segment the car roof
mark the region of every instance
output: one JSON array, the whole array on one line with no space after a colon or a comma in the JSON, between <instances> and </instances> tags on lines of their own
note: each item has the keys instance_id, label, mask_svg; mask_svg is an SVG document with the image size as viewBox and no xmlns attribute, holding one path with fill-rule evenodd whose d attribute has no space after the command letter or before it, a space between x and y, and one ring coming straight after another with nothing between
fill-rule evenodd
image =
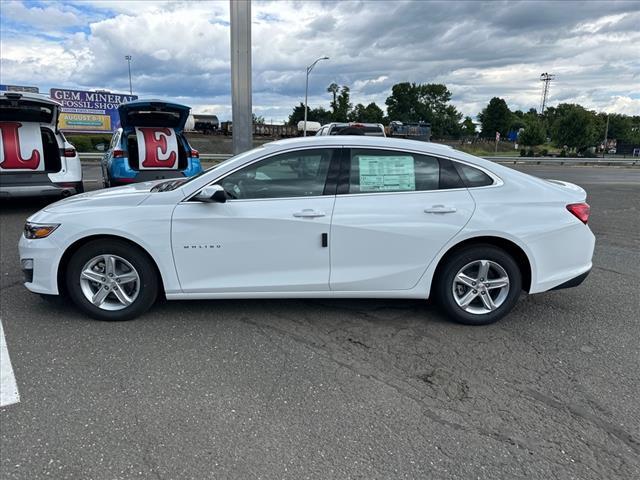
<instances>
[{"instance_id":1,"label":"car roof","mask_svg":"<svg viewBox=\"0 0 640 480\"><path fill-rule=\"evenodd\" d=\"M1 91L0 96L8 99L15 98L23 100L35 101L61 107L62 105L61 103L43 94L40 94L28 92Z\"/></svg>"},{"instance_id":2,"label":"car roof","mask_svg":"<svg viewBox=\"0 0 640 480\"><path fill-rule=\"evenodd\" d=\"M415 140L385 137L338 135L330 136L315 136L299 137L279 140L265 144L265 148L270 146L281 148L315 146L325 146L329 145L350 147L354 146L402 149L415 150L422 151L426 153L449 155L456 151L451 146Z\"/></svg>"},{"instance_id":3,"label":"car roof","mask_svg":"<svg viewBox=\"0 0 640 480\"><path fill-rule=\"evenodd\" d=\"M341 125L348 126L356 125L369 126L373 126L375 127L382 126L382 124L378 123L354 122L332 122L327 124L323 125L323 127L326 126L343 126Z\"/></svg>"}]
</instances>

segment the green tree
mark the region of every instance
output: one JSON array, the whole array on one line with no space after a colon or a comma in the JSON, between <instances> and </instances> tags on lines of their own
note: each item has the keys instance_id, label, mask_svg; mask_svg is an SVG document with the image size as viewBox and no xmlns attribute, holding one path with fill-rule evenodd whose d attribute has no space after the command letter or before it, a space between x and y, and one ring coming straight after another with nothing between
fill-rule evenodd
<instances>
[{"instance_id":1,"label":"green tree","mask_svg":"<svg viewBox=\"0 0 640 480\"><path fill-rule=\"evenodd\" d=\"M355 122L370 123L383 123L384 117L384 113L381 108L376 105L374 101L365 107L363 104L357 104L349 114L349 121Z\"/></svg>"},{"instance_id":2,"label":"green tree","mask_svg":"<svg viewBox=\"0 0 640 480\"><path fill-rule=\"evenodd\" d=\"M471 117L470 116L466 116L463 121L461 127L461 134L464 136L474 136L476 133L476 127Z\"/></svg>"},{"instance_id":3,"label":"green tree","mask_svg":"<svg viewBox=\"0 0 640 480\"><path fill-rule=\"evenodd\" d=\"M520 134L518 138L519 143L525 146L536 146L545 143L546 139L546 129L543 121L537 117L529 118L525 124L524 129Z\"/></svg>"},{"instance_id":4,"label":"green tree","mask_svg":"<svg viewBox=\"0 0 640 480\"><path fill-rule=\"evenodd\" d=\"M332 93L332 101L330 102L330 106L332 110L332 111L335 115L337 104L337 96L341 87L335 82L330 84L327 88L327 92Z\"/></svg>"},{"instance_id":5,"label":"green tree","mask_svg":"<svg viewBox=\"0 0 640 480\"><path fill-rule=\"evenodd\" d=\"M415 83L403 82L392 86L392 90L391 94L386 100L387 110L389 119L393 121L410 122L415 122L427 119L421 118L419 102L419 88Z\"/></svg>"},{"instance_id":6,"label":"green tree","mask_svg":"<svg viewBox=\"0 0 640 480\"><path fill-rule=\"evenodd\" d=\"M331 113L321 106L317 108L309 109L308 112L307 120L310 121L318 122L322 124L331 123ZM289 117L288 121L289 125L297 125L299 121L304 120L304 104L301 102L299 105L295 106L292 112Z\"/></svg>"},{"instance_id":7,"label":"green tree","mask_svg":"<svg viewBox=\"0 0 640 480\"><path fill-rule=\"evenodd\" d=\"M494 137L498 131L503 137L507 135L512 122L512 114L505 100L501 98L496 97L492 98L487 106L478 116L482 126L482 137Z\"/></svg>"},{"instance_id":8,"label":"green tree","mask_svg":"<svg viewBox=\"0 0 640 480\"><path fill-rule=\"evenodd\" d=\"M398 120L404 122L412 122L425 121L431 123L432 132L435 137L450 136L458 136L461 130L460 123L463 117L450 102L452 94L444 84L420 84L404 82L393 86L391 94L386 100L387 109L389 120Z\"/></svg>"},{"instance_id":9,"label":"green tree","mask_svg":"<svg viewBox=\"0 0 640 480\"><path fill-rule=\"evenodd\" d=\"M254 124L264 124L265 122L265 120L263 116L259 116L254 113L252 113L252 120Z\"/></svg>"},{"instance_id":10,"label":"green tree","mask_svg":"<svg viewBox=\"0 0 640 480\"><path fill-rule=\"evenodd\" d=\"M609 123L607 133L607 138L611 139L630 140L632 139L633 127L633 122L632 117L620 114L612 114L600 113L598 116L598 137L604 139L605 132L607 121L607 116Z\"/></svg>"},{"instance_id":11,"label":"green tree","mask_svg":"<svg viewBox=\"0 0 640 480\"><path fill-rule=\"evenodd\" d=\"M579 152L583 151L590 147L594 146L598 141L596 116L581 106L576 104L560 104L553 113L553 122L551 126L552 139L557 146L566 146Z\"/></svg>"},{"instance_id":12,"label":"green tree","mask_svg":"<svg viewBox=\"0 0 640 480\"><path fill-rule=\"evenodd\" d=\"M337 122L344 122L348 121L349 114L352 108L352 104L350 102L350 88L347 86L342 86L339 94L336 99L335 103L335 107L333 113L333 120Z\"/></svg>"}]
</instances>

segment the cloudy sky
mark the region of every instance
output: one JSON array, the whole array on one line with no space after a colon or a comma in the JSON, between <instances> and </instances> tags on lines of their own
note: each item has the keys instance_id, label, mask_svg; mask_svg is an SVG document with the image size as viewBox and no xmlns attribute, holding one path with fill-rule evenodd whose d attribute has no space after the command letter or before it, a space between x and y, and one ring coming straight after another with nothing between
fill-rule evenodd
<instances>
[{"instance_id":1,"label":"cloudy sky","mask_svg":"<svg viewBox=\"0 0 640 480\"><path fill-rule=\"evenodd\" d=\"M557 78L551 87L550 105L572 101L600 111L640 114L640 1L544 1L518 2L340 1L289 2L284 0L252 2L253 105L255 113L274 120L286 120L293 106L304 99L305 66L324 54L331 60L319 63L310 78L310 106L328 106L327 86L333 82L351 87L353 104L375 101L382 107L392 85L399 82L445 83L453 94L453 103L464 113L474 117L494 95L505 98L511 108L525 110L540 105L541 72L553 72ZM225 119L230 116L229 1L35 1L0 1L0 84L37 85L46 93L50 87L102 89L128 93L127 54L132 55L133 89L138 96L170 98L191 105L196 112L212 112Z\"/></svg>"}]
</instances>

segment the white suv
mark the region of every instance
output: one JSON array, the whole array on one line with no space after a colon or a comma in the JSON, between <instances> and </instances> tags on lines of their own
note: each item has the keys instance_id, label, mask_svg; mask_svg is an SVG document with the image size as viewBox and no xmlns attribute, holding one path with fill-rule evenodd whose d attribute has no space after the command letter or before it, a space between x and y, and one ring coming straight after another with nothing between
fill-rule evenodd
<instances>
[{"instance_id":1,"label":"white suv","mask_svg":"<svg viewBox=\"0 0 640 480\"><path fill-rule=\"evenodd\" d=\"M0 96L0 197L55 195L64 197L83 192L82 171L79 157L73 145L69 143L58 129L57 124L61 104L45 96L31 93L3 92Z\"/></svg>"},{"instance_id":2,"label":"white suv","mask_svg":"<svg viewBox=\"0 0 640 480\"><path fill-rule=\"evenodd\" d=\"M334 122L322 126L315 136L334 135L359 135L385 137L386 136L384 127L382 124L370 123L362 123L356 122L348 123Z\"/></svg>"}]
</instances>

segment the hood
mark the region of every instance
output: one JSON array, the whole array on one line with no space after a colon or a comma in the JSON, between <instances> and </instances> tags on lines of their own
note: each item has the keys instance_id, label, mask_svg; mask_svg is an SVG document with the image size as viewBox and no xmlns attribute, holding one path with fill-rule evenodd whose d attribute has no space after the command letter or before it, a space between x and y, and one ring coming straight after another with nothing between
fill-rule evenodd
<instances>
[{"instance_id":1,"label":"hood","mask_svg":"<svg viewBox=\"0 0 640 480\"><path fill-rule=\"evenodd\" d=\"M0 95L0 121L12 121L31 122L43 124L47 124L54 130L56 130L59 111L62 105L58 102L50 98L40 94L13 92L2 92Z\"/></svg>"},{"instance_id":2,"label":"hood","mask_svg":"<svg viewBox=\"0 0 640 480\"><path fill-rule=\"evenodd\" d=\"M160 180L158 181L137 183L120 187L103 189L72 196L49 205L42 210L47 212L58 213L65 213L89 210L94 210L104 207L133 207L139 205L151 194L150 191L153 186L167 180Z\"/></svg>"},{"instance_id":3,"label":"hood","mask_svg":"<svg viewBox=\"0 0 640 480\"><path fill-rule=\"evenodd\" d=\"M161 100L152 99L150 100L137 100L121 104L118 108L120 119L120 124L123 129L131 129L135 127L163 127L172 128L179 132L183 130L189 116L190 107L183 105Z\"/></svg>"}]
</instances>

